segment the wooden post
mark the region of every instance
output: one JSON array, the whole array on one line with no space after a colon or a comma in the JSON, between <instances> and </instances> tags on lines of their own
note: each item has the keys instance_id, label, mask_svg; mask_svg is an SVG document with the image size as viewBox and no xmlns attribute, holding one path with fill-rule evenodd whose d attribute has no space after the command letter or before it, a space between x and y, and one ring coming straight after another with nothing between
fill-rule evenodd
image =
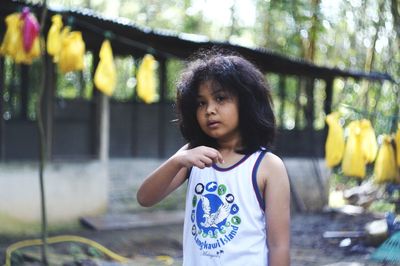
<instances>
[{"instance_id":1,"label":"wooden post","mask_svg":"<svg viewBox=\"0 0 400 266\"><path fill-rule=\"evenodd\" d=\"M284 128L283 122L284 120L285 105L286 95L286 90L285 86L286 76L282 75L279 78L279 84L278 82L279 89L280 107L279 112L280 128Z\"/></svg>"},{"instance_id":2,"label":"wooden post","mask_svg":"<svg viewBox=\"0 0 400 266\"><path fill-rule=\"evenodd\" d=\"M93 99L92 120L94 120L92 124L92 129L93 139L92 146L95 156L96 154L102 163L107 163L109 158L109 148L110 126L110 116L109 97L99 92L94 84L93 93ZM94 74L96 69L99 62L99 52L95 51L93 54L93 69L92 76L94 81Z\"/></svg>"},{"instance_id":3,"label":"wooden post","mask_svg":"<svg viewBox=\"0 0 400 266\"><path fill-rule=\"evenodd\" d=\"M331 113L332 104L333 92L333 78L330 78L325 80L326 84L326 89L325 87L326 93L326 97L324 103L324 110L325 114L327 114Z\"/></svg>"},{"instance_id":4,"label":"wooden post","mask_svg":"<svg viewBox=\"0 0 400 266\"><path fill-rule=\"evenodd\" d=\"M107 163L109 158L109 148L110 126L110 114L109 97L101 93L100 96L100 124L99 128L100 132L99 133L100 137L99 150L99 157L101 162L103 163Z\"/></svg>"},{"instance_id":5,"label":"wooden post","mask_svg":"<svg viewBox=\"0 0 400 266\"><path fill-rule=\"evenodd\" d=\"M90 147L91 153L95 158L99 158L100 153L99 149L100 137L100 115L100 93L93 83L93 89L91 103L90 128L91 140ZM98 53L100 51L93 51L92 72L92 80L94 80L94 74L96 69L99 62L99 58Z\"/></svg>"},{"instance_id":6,"label":"wooden post","mask_svg":"<svg viewBox=\"0 0 400 266\"><path fill-rule=\"evenodd\" d=\"M139 113L138 115L139 108L138 95L137 90L137 86L134 91L131 103L131 109L132 115L131 124L130 153L132 157L137 157L138 155L138 134L136 129L138 125L138 121ZM135 69L138 69L139 66L138 61L135 57L134 59Z\"/></svg>"},{"instance_id":7,"label":"wooden post","mask_svg":"<svg viewBox=\"0 0 400 266\"><path fill-rule=\"evenodd\" d=\"M28 119L28 110L27 112L28 106L28 100L29 80L29 66L24 64L20 64L21 74L21 86L20 93L21 101L20 105L21 107L19 119L26 120Z\"/></svg>"},{"instance_id":8,"label":"wooden post","mask_svg":"<svg viewBox=\"0 0 400 266\"><path fill-rule=\"evenodd\" d=\"M314 127L313 128L313 123L315 118L314 101L314 94L315 78L311 77L307 77L306 80L306 88L307 102L305 110L306 126L307 129L312 131Z\"/></svg>"},{"instance_id":9,"label":"wooden post","mask_svg":"<svg viewBox=\"0 0 400 266\"><path fill-rule=\"evenodd\" d=\"M306 126L305 130L308 137L309 143L313 143L313 141L315 141L314 123L315 115L314 106L315 108L314 99L314 94L315 78L311 77L307 77L305 80L305 89L307 97L307 102L305 108L305 112ZM316 145L312 145L304 148L309 151L306 152L313 157L317 156L316 155Z\"/></svg>"},{"instance_id":10,"label":"wooden post","mask_svg":"<svg viewBox=\"0 0 400 266\"><path fill-rule=\"evenodd\" d=\"M297 81L296 87L296 91L295 108L295 128L298 129L300 128L300 123L302 106L301 105L300 100L302 89L302 81L303 83L301 76L297 76L296 82Z\"/></svg>"},{"instance_id":11,"label":"wooden post","mask_svg":"<svg viewBox=\"0 0 400 266\"><path fill-rule=\"evenodd\" d=\"M5 66L4 57L0 57L0 161L4 160L5 149L4 144L4 129L5 131L4 124L4 117L3 119L4 111L4 100L5 82L5 72L4 70Z\"/></svg>"},{"instance_id":12,"label":"wooden post","mask_svg":"<svg viewBox=\"0 0 400 266\"><path fill-rule=\"evenodd\" d=\"M166 140L165 133L166 132L165 125L165 116L166 118L165 110L166 108L165 103L166 85L167 87L166 59L164 58L159 58L159 67L160 65L159 74L159 78L160 96L158 106L159 106L158 123L158 156L161 158L165 157L165 138Z\"/></svg>"},{"instance_id":13,"label":"wooden post","mask_svg":"<svg viewBox=\"0 0 400 266\"><path fill-rule=\"evenodd\" d=\"M331 113L332 104L333 96L333 78L330 78L325 80L326 84L325 90L326 94L326 97L324 103L324 111L326 115L330 113Z\"/></svg>"}]
</instances>

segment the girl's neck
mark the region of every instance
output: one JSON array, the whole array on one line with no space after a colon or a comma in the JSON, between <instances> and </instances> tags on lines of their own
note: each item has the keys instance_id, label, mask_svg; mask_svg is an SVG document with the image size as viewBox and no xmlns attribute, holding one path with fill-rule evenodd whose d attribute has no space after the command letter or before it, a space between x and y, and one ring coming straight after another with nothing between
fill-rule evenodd
<instances>
[{"instance_id":1,"label":"girl's neck","mask_svg":"<svg viewBox=\"0 0 400 266\"><path fill-rule=\"evenodd\" d=\"M229 167L235 164L242 159L244 155L238 152L241 148L240 141L235 141L237 142L219 142L219 145L218 149L222 156L225 162L221 164L216 164L219 166L224 168Z\"/></svg>"},{"instance_id":2,"label":"girl's neck","mask_svg":"<svg viewBox=\"0 0 400 266\"><path fill-rule=\"evenodd\" d=\"M236 139L237 140L223 141L218 141L218 149L222 154L226 153L224 154L236 153L237 150L241 148L240 140Z\"/></svg>"}]
</instances>

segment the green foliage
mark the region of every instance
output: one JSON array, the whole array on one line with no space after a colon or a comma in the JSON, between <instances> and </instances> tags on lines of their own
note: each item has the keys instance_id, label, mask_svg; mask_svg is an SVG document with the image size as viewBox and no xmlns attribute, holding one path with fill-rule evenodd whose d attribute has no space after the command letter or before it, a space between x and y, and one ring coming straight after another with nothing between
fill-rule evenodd
<instances>
[{"instance_id":1,"label":"green foliage","mask_svg":"<svg viewBox=\"0 0 400 266\"><path fill-rule=\"evenodd\" d=\"M72 243L72 244L69 245L69 252L73 257L75 261L77 261L82 260L87 258L87 257L83 249L80 245Z\"/></svg>"},{"instance_id":2,"label":"green foliage","mask_svg":"<svg viewBox=\"0 0 400 266\"><path fill-rule=\"evenodd\" d=\"M391 212L395 212L395 204L390 203L385 200L381 199L383 200L379 200L372 202L373 203L369 206L368 210L372 212L383 213Z\"/></svg>"},{"instance_id":3,"label":"green foliage","mask_svg":"<svg viewBox=\"0 0 400 266\"><path fill-rule=\"evenodd\" d=\"M342 190L350 188L358 185L358 180L354 178L350 178L343 175L339 167L338 167L336 168L335 168L329 179L330 183L330 188L334 189L335 190Z\"/></svg>"},{"instance_id":4,"label":"green foliage","mask_svg":"<svg viewBox=\"0 0 400 266\"><path fill-rule=\"evenodd\" d=\"M23 265L25 262L25 260L23 256L23 253L19 251L15 251L12 255L11 260L11 265Z\"/></svg>"},{"instance_id":5,"label":"green foliage","mask_svg":"<svg viewBox=\"0 0 400 266\"><path fill-rule=\"evenodd\" d=\"M174 101L176 96L176 82L178 78L178 76L180 72L183 68L183 62L179 60L168 60L167 65L167 90L166 99L169 101Z\"/></svg>"},{"instance_id":6,"label":"green foliage","mask_svg":"<svg viewBox=\"0 0 400 266\"><path fill-rule=\"evenodd\" d=\"M117 0L113 1L97 0L49 0L48 4L61 4L70 8L87 7L106 15L121 16L130 19L139 26L168 29L177 32L184 32L204 35L214 40L228 40L242 45L259 46L284 55L311 60L316 64L332 67L370 71L388 72L395 80L400 81L400 64L399 37L396 33L395 19L392 14L391 7L392 2L398 6L398 1L371 0L361 1L342 0L336 1L323 0L317 1L295 0L296 1L254 0L248 2L245 10L241 1L234 1L232 6L225 5L225 10L220 10L221 17L212 16L210 9L213 1L187 0L164 0L139 1ZM388 131L388 124L393 124L393 116L399 116L399 86L386 82L382 84L377 82L367 83L349 79L335 81L333 110L347 105L368 114L375 121L379 131ZM269 79L273 89L276 112L284 105L284 125L279 121L283 128L303 128L305 124L304 114L308 98L304 90L299 88L299 80L290 76L285 83L286 98L281 100L278 93L277 81L273 77ZM91 78L94 71L92 64L92 56L89 52L85 57L86 68L80 73L59 74L55 96L67 99L81 99L90 100L93 92L93 82ZM20 118L22 114L19 73L21 68L5 59L4 119ZM118 71L117 87L112 99L119 101L135 100L135 72L140 58L115 58ZM314 112L316 116L313 127L317 129L324 127L323 101L326 97L324 90L325 83L317 79L315 83L314 100ZM35 63L31 71L31 76L27 117L33 121L36 116L34 106L36 99L40 63ZM168 74L166 100L173 100L175 96L175 81L183 63L176 60L167 60ZM242 12L254 10L254 16ZM384 114L380 118L377 114Z\"/></svg>"},{"instance_id":7,"label":"green foliage","mask_svg":"<svg viewBox=\"0 0 400 266\"><path fill-rule=\"evenodd\" d=\"M114 92L112 96L113 99L124 102L128 101L132 101L134 94L134 90L136 86L136 81L135 74L136 70L135 59L130 56L125 58L118 58L120 57L115 58L115 64L118 71L117 80L117 84Z\"/></svg>"},{"instance_id":8,"label":"green foliage","mask_svg":"<svg viewBox=\"0 0 400 266\"><path fill-rule=\"evenodd\" d=\"M89 245L87 252L89 255L91 257L99 259L104 259L105 257L104 253L103 253L99 250L97 248L90 246Z\"/></svg>"},{"instance_id":9,"label":"green foliage","mask_svg":"<svg viewBox=\"0 0 400 266\"><path fill-rule=\"evenodd\" d=\"M92 62L93 57L91 53L86 53L85 58L85 68L81 71L69 72L65 74L57 70L57 81L55 95L57 98L70 99L75 99L80 98L86 100L90 100L92 97L93 90L92 71L93 67Z\"/></svg>"}]
</instances>

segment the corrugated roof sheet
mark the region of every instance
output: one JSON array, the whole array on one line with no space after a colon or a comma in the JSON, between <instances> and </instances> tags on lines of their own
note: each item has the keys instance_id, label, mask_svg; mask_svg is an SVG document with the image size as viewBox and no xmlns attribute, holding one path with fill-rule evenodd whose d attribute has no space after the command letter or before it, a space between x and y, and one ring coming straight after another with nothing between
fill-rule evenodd
<instances>
[{"instance_id":1,"label":"corrugated roof sheet","mask_svg":"<svg viewBox=\"0 0 400 266\"><path fill-rule=\"evenodd\" d=\"M128 19L124 18L108 18L88 9L68 9L60 7L49 7L47 14L46 28L49 28L51 16L55 14L62 14L65 25L71 21L73 29L82 31L87 49L96 52L99 50L101 44L105 37L105 32L111 32L113 37L111 41L115 55L125 55L142 56L146 53L153 53L156 57L163 58L175 57L183 60L187 58L200 48L208 48L216 46L222 48L233 50L241 54L256 64L262 71L288 75L306 76L315 78L328 79L332 79L336 77L352 78L359 79L363 78L373 80L386 80L393 81L392 77L388 74L375 72L369 73L353 70L345 70L316 65L302 59L278 54L264 48L254 47L247 47L227 42L214 41L205 36L187 33L174 32L170 30L156 29L140 26ZM27 4L21 1L11 0L3 0L2 7L0 11L0 17L4 17L10 13L14 12ZM40 5L29 4L30 8L39 15L42 8Z\"/></svg>"}]
</instances>

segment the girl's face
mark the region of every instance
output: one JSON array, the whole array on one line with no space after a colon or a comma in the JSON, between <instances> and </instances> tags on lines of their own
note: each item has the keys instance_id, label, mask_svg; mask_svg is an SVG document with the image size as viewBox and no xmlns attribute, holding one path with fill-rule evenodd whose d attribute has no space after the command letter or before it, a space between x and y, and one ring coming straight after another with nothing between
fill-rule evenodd
<instances>
[{"instance_id":1,"label":"girl's face","mask_svg":"<svg viewBox=\"0 0 400 266\"><path fill-rule=\"evenodd\" d=\"M209 136L216 139L219 143L224 142L233 141L237 142L240 141L239 120L239 109L237 96L235 96L229 93L220 86L216 86L216 83L211 81L205 81L199 86L197 100L197 120L202 130Z\"/></svg>"}]
</instances>

